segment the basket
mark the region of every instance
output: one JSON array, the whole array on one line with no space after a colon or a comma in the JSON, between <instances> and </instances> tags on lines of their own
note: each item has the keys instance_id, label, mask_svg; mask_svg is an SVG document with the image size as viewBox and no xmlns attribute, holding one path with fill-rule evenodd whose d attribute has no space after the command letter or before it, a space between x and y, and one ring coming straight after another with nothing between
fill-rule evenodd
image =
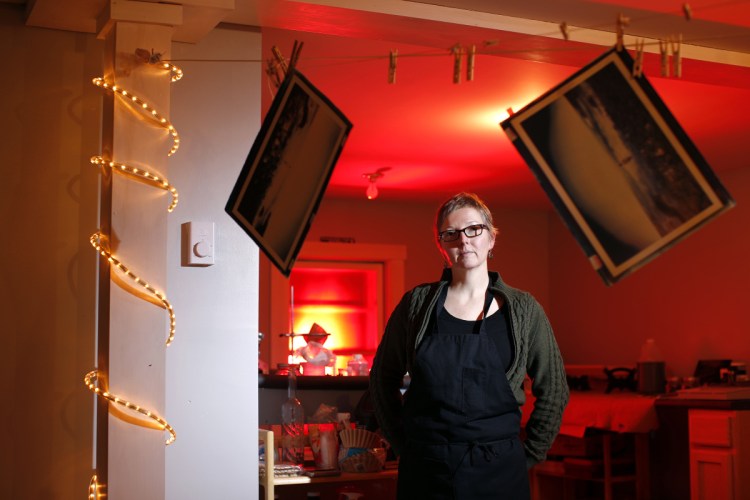
<instances>
[{"instance_id":1,"label":"basket","mask_svg":"<svg viewBox=\"0 0 750 500\"><path fill-rule=\"evenodd\" d=\"M380 437L378 434L362 429L344 429L339 433L343 449L344 448L375 448L382 447L382 442Z\"/></svg>"},{"instance_id":2,"label":"basket","mask_svg":"<svg viewBox=\"0 0 750 500\"><path fill-rule=\"evenodd\" d=\"M339 465L342 471L349 472L356 472L360 473L365 472L377 472L382 470L384 463L378 455L369 450L364 451L364 452L349 456L340 462Z\"/></svg>"}]
</instances>

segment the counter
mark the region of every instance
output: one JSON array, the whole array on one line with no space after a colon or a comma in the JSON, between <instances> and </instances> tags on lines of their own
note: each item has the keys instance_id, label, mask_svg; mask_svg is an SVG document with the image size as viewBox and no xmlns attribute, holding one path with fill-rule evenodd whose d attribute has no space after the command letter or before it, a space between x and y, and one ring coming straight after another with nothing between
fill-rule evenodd
<instances>
[{"instance_id":1,"label":"counter","mask_svg":"<svg viewBox=\"0 0 750 500\"><path fill-rule=\"evenodd\" d=\"M691 452L689 419L691 411L716 411L718 415L724 412L747 412L750 408L750 398L724 399L717 392L718 387L711 386L676 395L664 395L656 399L655 406L660 424L659 430L654 435L652 443L652 473L657 480L653 485L653 497L665 500L682 500L691 498Z\"/></svg>"}]
</instances>

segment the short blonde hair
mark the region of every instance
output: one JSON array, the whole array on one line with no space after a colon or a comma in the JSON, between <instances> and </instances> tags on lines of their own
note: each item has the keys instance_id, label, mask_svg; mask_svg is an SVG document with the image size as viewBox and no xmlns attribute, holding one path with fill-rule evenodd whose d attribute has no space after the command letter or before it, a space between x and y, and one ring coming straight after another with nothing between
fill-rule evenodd
<instances>
[{"instance_id":1,"label":"short blonde hair","mask_svg":"<svg viewBox=\"0 0 750 500\"><path fill-rule=\"evenodd\" d=\"M447 216L457 210L464 208L473 208L479 212L485 225L491 230L493 235L497 235L498 231L494 224L492 213L483 201L474 193L462 192L455 195L443 203L438 210L435 217L435 224L434 228L436 240L439 242L439 237L440 229Z\"/></svg>"}]
</instances>

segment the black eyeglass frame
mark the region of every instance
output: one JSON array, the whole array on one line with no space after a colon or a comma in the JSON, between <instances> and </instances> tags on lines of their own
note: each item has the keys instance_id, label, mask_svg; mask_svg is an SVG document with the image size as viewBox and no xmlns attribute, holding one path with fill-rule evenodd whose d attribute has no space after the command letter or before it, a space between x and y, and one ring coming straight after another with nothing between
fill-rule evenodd
<instances>
[{"instance_id":1,"label":"black eyeglass frame","mask_svg":"<svg viewBox=\"0 0 750 500\"><path fill-rule=\"evenodd\" d=\"M462 233L469 238L474 238L481 235L484 230L489 230L489 227L485 224L473 224L460 229L449 229L438 233L438 241L443 242L452 242L458 240L460 237L460 233ZM446 233L451 233L456 236L449 239L445 239ZM473 229L477 231L476 234L470 235L466 230Z\"/></svg>"}]
</instances>

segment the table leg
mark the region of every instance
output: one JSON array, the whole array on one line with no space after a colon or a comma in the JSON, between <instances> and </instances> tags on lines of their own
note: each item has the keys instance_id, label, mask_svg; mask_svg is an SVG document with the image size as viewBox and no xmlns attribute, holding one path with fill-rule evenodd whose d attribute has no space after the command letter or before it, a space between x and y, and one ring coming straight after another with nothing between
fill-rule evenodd
<instances>
[{"instance_id":1,"label":"table leg","mask_svg":"<svg viewBox=\"0 0 750 500\"><path fill-rule=\"evenodd\" d=\"M613 500L612 468L612 457L611 434L606 432L603 436L603 457L604 479L604 494L605 500Z\"/></svg>"},{"instance_id":2,"label":"table leg","mask_svg":"<svg viewBox=\"0 0 750 500\"><path fill-rule=\"evenodd\" d=\"M650 470L649 433L635 433L635 451L636 473L636 498L639 500L651 500Z\"/></svg>"}]
</instances>

